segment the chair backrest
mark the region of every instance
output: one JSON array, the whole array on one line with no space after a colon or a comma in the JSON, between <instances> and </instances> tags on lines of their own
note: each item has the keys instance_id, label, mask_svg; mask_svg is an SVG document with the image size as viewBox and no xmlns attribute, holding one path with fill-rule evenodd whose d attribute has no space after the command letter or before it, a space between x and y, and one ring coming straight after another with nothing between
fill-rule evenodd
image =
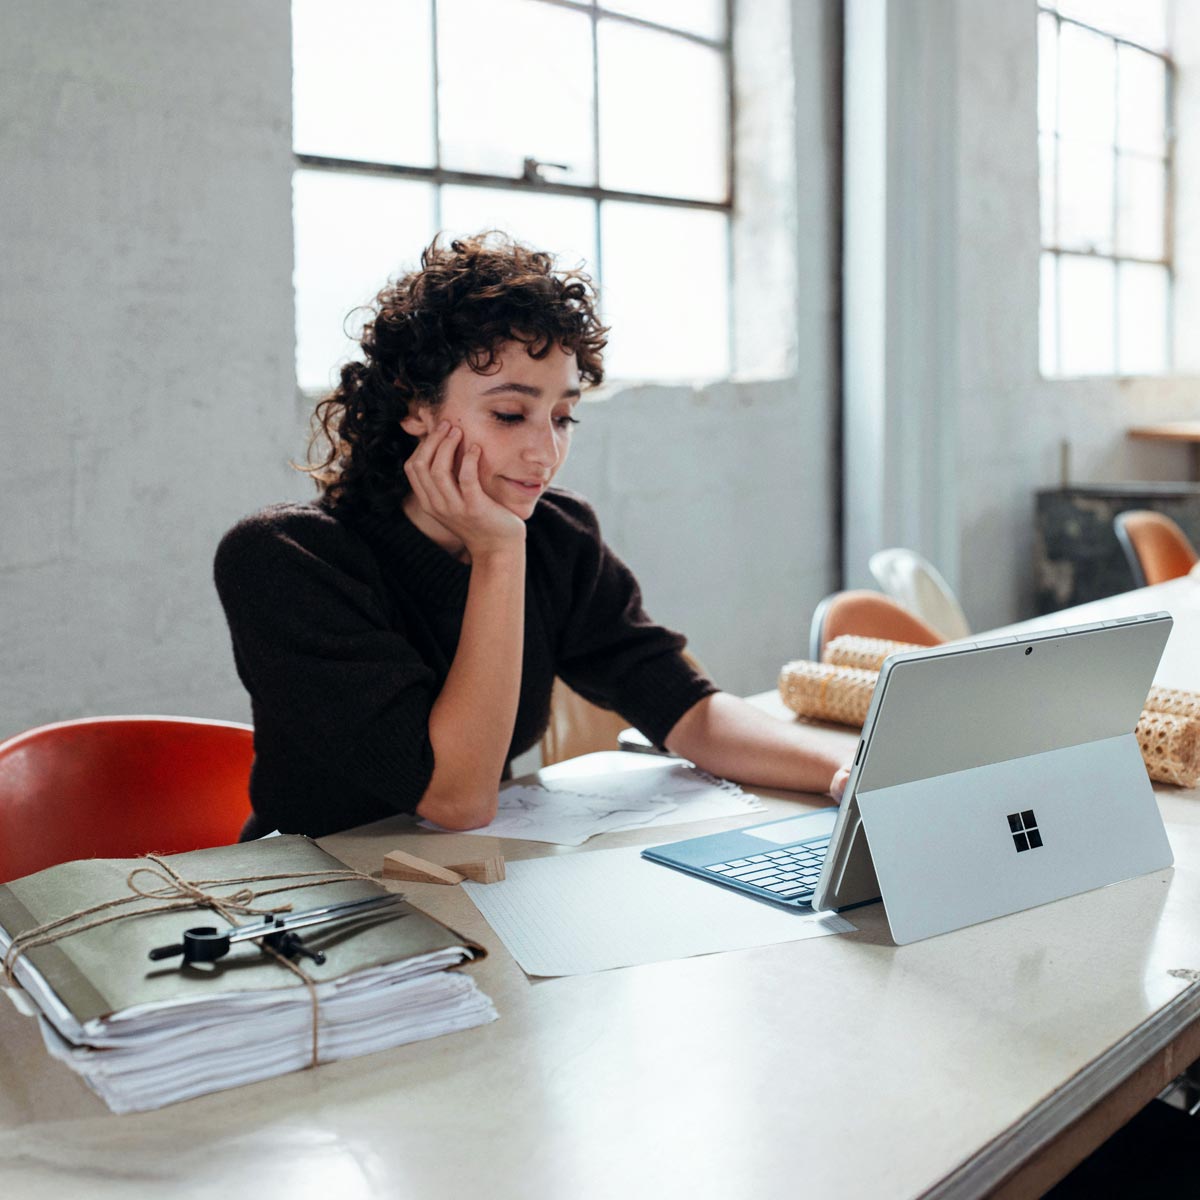
<instances>
[{"instance_id":1,"label":"chair backrest","mask_svg":"<svg viewBox=\"0 0 1200 1200\"><path fill-rule=\"evenodd\" d=\"M1163 514L1148 510L1132 510L1118 514L1114 519L1114 531L1126 557L1136 587L1147 586L1188 574L1198 560L1196 549L1176 522Z\"/></svg>"},{"instance_id":2,"label":"chair backrest","mask_svg":"<svg viewBox=\"0 0 1200 1200\"><path fill-rule=\"evenodd\" d=\"M832 594L821 601L814 613L810 635L810 659L819 662L825 645L834 638L843 635L878 638L927 646L937 645L947 640L922 619L888 597L868 590L850 590Z\"/></svg>"},{"instance_id":3,"label":"chair backrest","mask_svg":"<svg viewBox=\"0 0 1200 1200\"><path fill-rule=\"evenodd\" d=\"M164 716L112 716L63 721L29 730L0 743L0 883L62 862L89 857L130 857L149 852L171 853L235 842L250 811L248 783L253 756L253 728L239 723Z\"/></svg>"},{"instance_id":4,"label":"chair backrest","mask_svg":"<svg viewBox=\"0 0 1200 1200\"><path fill-rule=\"evenodd\" d=\"M628 727L629 722L618 713L601 708L578 694L560 678L555 678L553 686L550 710L550 720L541 742L542 765L546 766L587 753L618 748L618 734Z\"/></svg>"},{"instance_id":5,"label":"chair backrest","mask_svg":"<svg viewBox=\"0 0 1200 1200\"><path fill-rule=\"evenodd\" d=\"M931 626L947 641L969 636L970 629L963 610L951 588L933 565L916 552L905 548L892 548L876 552L869 560L869 570L885 594L896 600Z\"/></svg>"},{"instance_id":6,"label":"chair backrest","mask_svg":"<svg viewBox=\"0 0 1200 1200\"><path fill-rule=\"evenodd\" d=\"M555 678L551 699L549 724L540 744L542 765L546 766L587 753L620 748L617 736L629 728L629 721L616 712L599 707L578 694L560 678ZM705 670L686 648L682 653L688 663L701 673Z\"/></svg>"}]
</instances>

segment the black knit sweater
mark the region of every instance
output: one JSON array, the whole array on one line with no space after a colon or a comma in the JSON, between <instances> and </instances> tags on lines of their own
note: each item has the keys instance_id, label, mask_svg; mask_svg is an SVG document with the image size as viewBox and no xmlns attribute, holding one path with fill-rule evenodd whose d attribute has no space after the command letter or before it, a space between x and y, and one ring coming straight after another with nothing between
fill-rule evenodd
<instances>
[{"instance_id":1,"label":"black knit sweater","mask_svg":"<svg viewBox=\"0 0 1200 1200\"><path fill-rule=\"evenodd\" d=\"M415 808L429 783L434 759L428 732L428 715L452 664L464 612L470 569L420 532L401 512L387 517L311 504L275 505L239 522L222 540L216 555L215 581L229 624L238 674L250 694L256 734L250 799L266 827L318 836ZM593 509L574 493L551 488L527 523L525 640L520 699L508 757L529 749L546 729L554 675L597 704L617 711L658 745L691 705L717 688L682 658L683 637L649 621L633 574L603 542Z\"/></svg>"}]
</instances>

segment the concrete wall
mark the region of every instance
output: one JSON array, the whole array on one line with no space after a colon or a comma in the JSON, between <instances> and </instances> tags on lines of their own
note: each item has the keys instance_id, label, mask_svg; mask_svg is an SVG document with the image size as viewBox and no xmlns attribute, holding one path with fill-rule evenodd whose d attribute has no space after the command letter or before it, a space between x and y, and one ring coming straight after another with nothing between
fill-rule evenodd
<instances>
[{"instance_id":1,"label":"concrete wall","mask_svg":"<svg viewBox=\"0 0 1200 1200\"><path fill-rule=\"evenodd\" d=\"M1059 483L1059 445L1069 440L1072 482L1186 479L1188 457L1182 448L1131 441L1124 435L1128 425L1195 418L1200 411L1200 380L1192 374L1166 378L1041 380L1038 367L1038 268L1039 232L1036 91L1036 16L1034 4L963 0L957 5L960 72L958 94L958 367L961 395L958 414L960 598L975 629L997 626L1033 613L1033 492ZM1197 273L1195 229L1200 228L1200 195L1179 188L1175 221L1185 234L1176 245L1177 280L1184 296L1195 294ZM1179 94L1178 146L1181 166L1194 172L1200 124L1193 78ZM1197 369L1194 324L1179 320L1175 334L1180 369ZM1195 13L1176 30L1180 62L1195 61L1197 22Z\"/></svg>"},{"instance_id":2,"label":"concrete wall","mask_svg":"<svg viewBox=\"0 0 1200 1200\"><path fill-rule=\"evenodd\" d=\"M0 572L5 618L0 629L0 737L47 720L94 713L159 712L245 718L249 709L234 673L223 620L210 580L211 555L220 533L240 515L273 500L312 494L285 463L303 451L303 403L296 398L293 371L289 18L287 0L105 0L6 0L0 34L0 261L4 262L0 346L9 483L0 530ZM758 380L706 388L630 389L591 406L563 481L595 497L609 539L639 572L651 612L691 635L694 650L728 688L740 691L770 687L781 661L802 651L811 609L832 583L830 471L835 339L836 69L827 56L841 6L821 0L764 0L741 77L744 146L771 146L765 174L745 159L739 242L739 375ZM780 220L750 221L770 198Z\"/></svg>"},{"instance_id":3,"label":"concrete wall","mask_svg":"<svg viewBox=\"0 0 1200 1200\"><path fill-rule=\"evenodd\" d=\"M156 712L240 716L244 712L210 575L211 554L219 534L237 515L297 487L283 461L293 446L293 378L289 17L285 0L219 0L197 5L142 0L5 0L0 41L0 263L0 351L7 475L0 545L3 622L0 628L0 737L49 719L108 712Z\"/></svg>"},{"instance_id":4,"label":"concrete wall","mask_svg":"<svg viewBox=\"0 0 1200 1200\"><path fill-rule=\"evenodd\" d=\"M648 612L688 635L693 652L723 687L743 694L773 687L783 661L806 655L811 612L836 583L835 471L839 290L840 3L829 0L758 0L738 7L736 217L733 237L736 379L702 388L645 387L621 390L589 406L561 481L592 498L608 541L628 560L643 586Z\"/></svg>"}]
</instances>

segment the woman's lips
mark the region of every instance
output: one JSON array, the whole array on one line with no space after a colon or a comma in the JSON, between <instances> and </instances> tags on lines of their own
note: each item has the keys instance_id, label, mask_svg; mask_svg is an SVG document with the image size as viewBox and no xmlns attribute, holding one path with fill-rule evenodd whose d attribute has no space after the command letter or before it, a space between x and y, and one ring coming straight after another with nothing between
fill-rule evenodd
<instances>
[{"instance_id":1,"label":"woman's lips","mask_svg":"<svg viewBox=\"0 0 1200 1200\"><path fill-rule=\"evenodd\" d=\"M546 485L541 481L527 482L506 477L502 477L505 482L513 486L524 495L536 495L540 493Z\"/></svg>"}]
</instances>

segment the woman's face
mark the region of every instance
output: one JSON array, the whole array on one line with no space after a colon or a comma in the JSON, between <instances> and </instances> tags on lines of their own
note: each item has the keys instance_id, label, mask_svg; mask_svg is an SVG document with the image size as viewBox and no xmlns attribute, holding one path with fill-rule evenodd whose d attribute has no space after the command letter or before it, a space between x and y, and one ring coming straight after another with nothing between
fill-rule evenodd
<instances>
[{"instance_id":1,"label":"woman's face","mask_svg":"<svg viewBox=\"0 0 1200 1200\"><path fill-rule=\"evenodd\" d=\"M477 443L481 448L479 475L484 493L525 520L531 516L538 500L565 461L570 446L575 407L580 397L580 377L575 354L555 344L541 360L531 357L522 343L511 341L500 346L493 368L486 374L477 373L464 363L446 378L443 403L436 408L422 407L401 422L406 431L423 440L443 420L462 429L463 437L456 453L456 471L467 448Z\"/></svg>"}]
</instances>

